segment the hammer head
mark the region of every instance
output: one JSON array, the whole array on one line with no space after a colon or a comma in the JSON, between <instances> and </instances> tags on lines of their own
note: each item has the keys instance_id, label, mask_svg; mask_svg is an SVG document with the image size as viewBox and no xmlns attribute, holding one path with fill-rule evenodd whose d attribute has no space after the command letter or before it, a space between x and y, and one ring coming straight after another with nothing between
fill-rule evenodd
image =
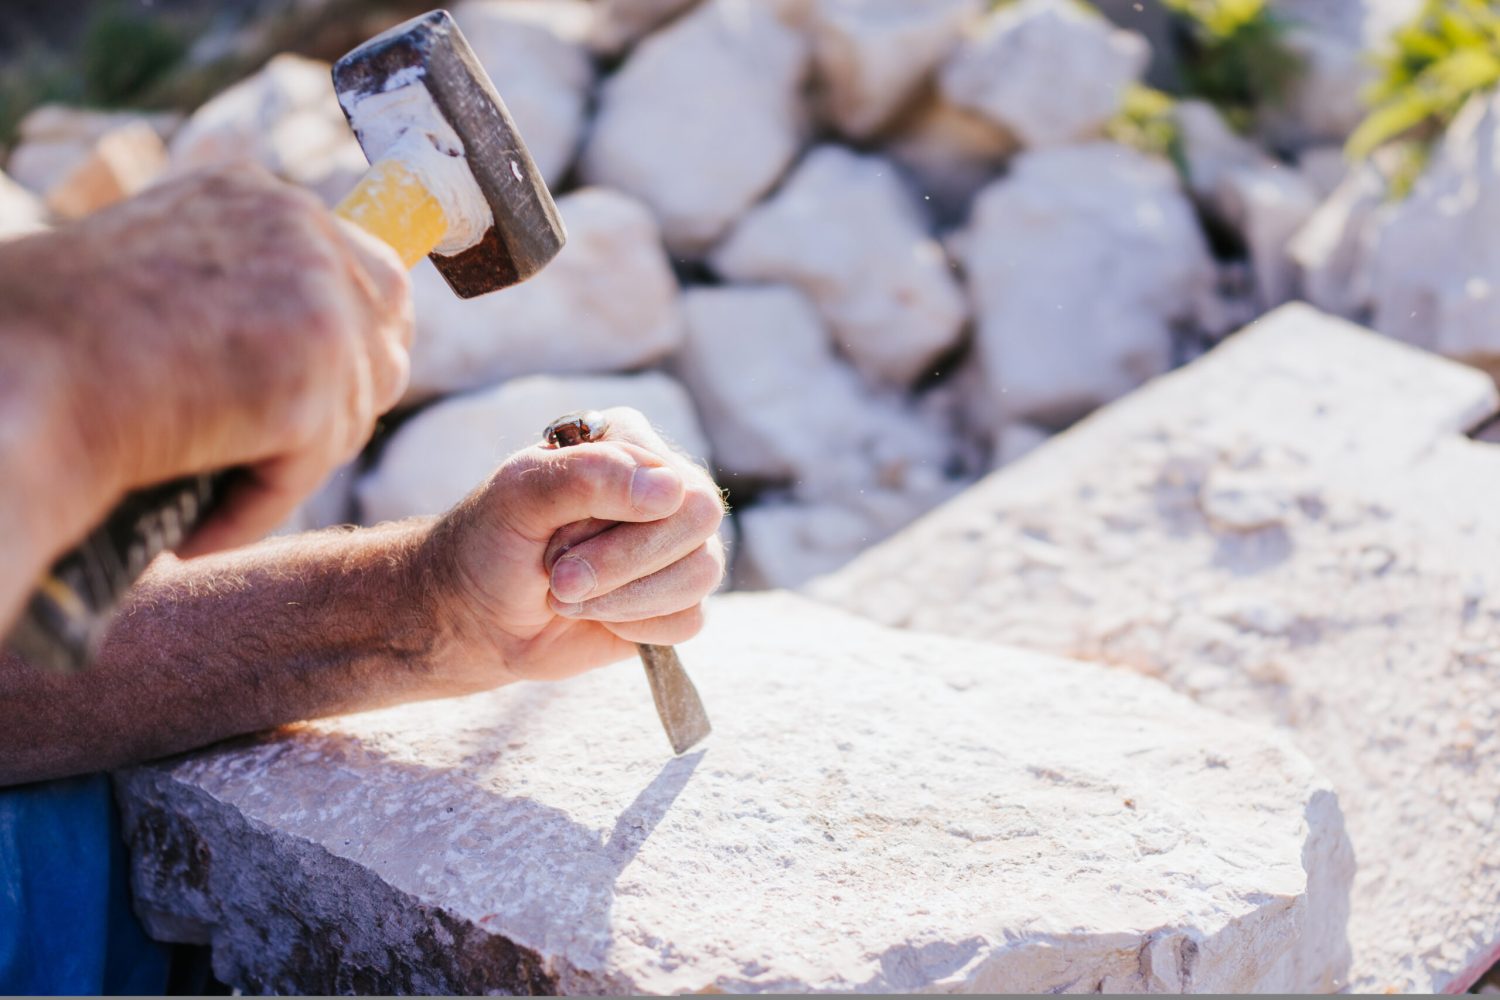
<instances>
[{"instance_id":1,"label":"hammer head","mask_svg":"<svg viewBox=\"0 0 1500 1000\"><path fill-rule=\"evenodd\" d=\"M476 225L474 240L462 248L429 256L459 297L468 298L513 285L535 274L558 253L566 239L555 205L506 108L472 50L447 12L439 10L414 18L387 31L344 56L332 68L338 99L366 154L372 162L388 154L397 133L416 132L446 157L461 157L474 184L451 185L465 192L450 197L473 201L475 185L484 205L461 205L493 220L486 230ZM405 116L370 110L372 105L422 109L418 114ZM415 101L399 100L406 93Z\"/></svg>"}]
</instances>

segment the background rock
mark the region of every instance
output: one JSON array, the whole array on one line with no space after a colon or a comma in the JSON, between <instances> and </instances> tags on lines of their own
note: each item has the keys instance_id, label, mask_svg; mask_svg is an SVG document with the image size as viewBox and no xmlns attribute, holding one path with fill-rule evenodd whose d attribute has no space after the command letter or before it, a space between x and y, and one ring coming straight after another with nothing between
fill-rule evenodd
<instances>
[{"instance_id":1,"label":"background rock","mask_svg":"<svg viewBox=\"0 0 1500 1000\"><path fill-rule=\"evenodd\" d=\"M284 179L309 187L331 204L349 192L368 165L337 103L328 64L292 55L277 55L259 72L231 86L200 107L174 134L170 147L172 169L181 172L243 159L253 160Z\"/></svg>"},{"instance_id":2,"label":"background rock","mask_svg":"<svg viewBox=\"0 0 1500 1000\"><path fill-rule=\"evenodd\" d=\"M583 132L594 76L593 64L581 39L567 37L565 29L543 13L554 6L567 12L569 5L561 0L548 0L545 4L499 0L466 0L453 14L510 112L538 169L549 185L559 185L571 165ZM586 15L587 5L576 4L571 14Z\"/></svg>"},{"instance_id":3,"label":"background rock","mask_svg":"<svg viewBox=\"0 0 1500 1000\"><path fill-rule=\"evenodd\" d=\"M606 189L582 189L558 199L558 207L568 233L568 244L542 272L521 285L472 300L458 299L430 263L422 263L413 274L417 321L409 399L494 384L524 374L605 372L642 366L662 358L682 341L677 282L660 242L660 233L650 213L634 199Z\"/></svg>"},{"instance_id":4,"label":"background rock","mask_svg":"<svg viewBox=\"0 0 1500 1000\"><path fill-rule=\"evenodd\" d=\"M596 9L596 22L591 32L590 41L593 46L604 53L615 54L633 44L654 29L694 6L699 0L593 0L592 6Z\"/></svg>"},{"instance_id":5,"label":"background rock","mask_svg":"<svg viewBox=\"0 0 1500 1000\"><path fill-rule=\"evenodd\" d=\"M931 0L919 4L904 0L812 0L809 17L815 70L822 89L823 114L844 134L856 139L869 138L906 106L960 39L963 27L980 13L983 0Z\"/></svg>"},{"instance_id":6,"label":"background rock","mask_svg":"<svg viewBox=\"0 0 1500 1000\"><path fill-rule=\"evenodd\" d=\"M1019 149L1015 138L998 125L933 94L901 119L887 135L881 152L898 164L909 175L925 206L939 224L952 227L966 218L974 195L998 175L1006 161Z\"/></svg>"},{"instance_id":7,"label":"background rock","mask_svg":"<svg viewBox=\"0 0 1500 1000\"><path fill-rule=\"evenodd\" d=\"M718 239L742 212L769 190L796 155L801 128L800 91L808 61L807 42L761 0L711 0L642 43L602 88L599 113L580 165L585 181L625 190L648 204L659 218L668 247L677 254L699 254Z\"/></svg>"},{"instance_id":8,"label":"background rock","mask_svg":"<svg viewBox=\"0 0 1500 1000\"><path fill-rule=\"evenodd\" d=\"M1378 215L1369 256L1369 285L1374 297L1374 324L1380 331L1443 354L1491 366L1500 365L1500 255L1495 252L1500 216L1500 92L1473 96L1448 129L1409 197Z\"/></svg>"},{"instance_id":9,"label":"background rock","mask_svg":"<svg viewBox=\"0 0 1500 1000\"><path fill-rule=\"evenodd\" d=\"M1490 539L1500 537L1500 515L1489 498L1500 485L1500 451L1461 436L1497 408L1496 389L1482 373L1433 358L1300 306L1288 306L1259 321L1198 362L1101 412L822 582L817 594L884 622L1091 659L1157 677L1214 709L1285 730L1335 782L1359 864L1350 910L1354 992L1461 991L1489 966L1500 938L1499 821L1490 791L1500 782L1500 590Z\"/></svg>"},{"instance_id":10,"label":"background rock","mask_svg":"<svg viewBox=\"0 0 1500 1000\"><path fill-rule=\"evenodd\" d=\"M1046 146L1095 138L1118 109L1126 88L1143 73L1151 53L1142 37L1114 27L1095 12L1069 0L1020 0L995 9L947 63L940 76L943 92L951 101L986 115L1016 135L1025 146Z\"/></svg>"},{"instance_id":11,"label":"background rock","mask_svg":"<svg viewBox=\"0 0 1500 1000\"><path fill-rule=\"evenodd\" d=\"M36 196L0 171L0 239L10 239L47 228L45 207Z\"/></svg>"},{"instance_id":12,"label":"background rock","mask_svg":"<svg viewBox=\"0 0 1500 1000\"><path fill-rule=\"evenodd\" d=\"M1029 419L1050 425L1066 422L1126 392L1169 367L1173 324L1188 324L1213 283L1213 270L1198 224L1170 166L1118 144L1096 143L1082 146L1027 152L1017 157L1008 176L987 187L977 198L968 228L957 242L977 320L977 354L983 370L995 429L1003 417Z\"/></svg>"},{"instance_id":13,"label":"background rock","mask_svg":"<svg viewBox=\"0 0 1500 1000\"><path fill-rule=\"evenodd\" d=\"M1388 198L1388 183L1379 169L1370 162L1354 166L1330 196L1322 202L1288 244L1288 254L1301 270L1300 284L1308 301L1326 311L1348 318L1361 318L1370 306L1374 292L1368 267L1375 222Z\"/></svg>"},{"instance_id":14,"label":"background rock","mask_svg":"<svg viewBox=\"0 0 1500 1000\"><path fill-rule=\"evenodd\" d=\"M873 382L905 385L930 370L933 360L956 343L967 316L963 294L941 245L931 238L917 204L890 162L827 145L812 150L772 198L749 212L710 257L711 266L724 277L739 283L784 282L800 288L814 304L842 353Z\"/></svg>"},{"instance_id":15,"label":"background rock","mask_svg":"<svg viewBox=\"0 0 1500 1000\"><path fill-rule=\"evenodd\" d=\"M560 377L536 376L512 380L492 389L447 398L412 417L387 442L375 468L359 481L357 495L362 522L373 523L421 514L441 514L483 482L510 453L540 443L543 429L554 419L574 410L630 406L642 411L668 440L702 463L708 460L708 449L694 413L691 399L673 379L658 372L631 376Z\"/></svg>"},{"instance_id":16,"label":"background rock","mask_svg":"<svg viewBox=\"0 0 1500 1000\"><path fill-rule=\"evenodd\" d=\"M312 723L220 751L130 772L120 780L126 834L134 844L136 904L158 936L212 942L216 975L249 992L627 993L953 990L979 992L1067 990L1327 990L1343 978L1343 903L1351 863L1335 798L1302 757L1283 742L1127 674L979 644L909 636L781 595L719 600L712 630L682 647L717 727L707 748L670 759L638 668L630 664L551 685L517 685L489 694Z\"/></svg>"}]
</instances>

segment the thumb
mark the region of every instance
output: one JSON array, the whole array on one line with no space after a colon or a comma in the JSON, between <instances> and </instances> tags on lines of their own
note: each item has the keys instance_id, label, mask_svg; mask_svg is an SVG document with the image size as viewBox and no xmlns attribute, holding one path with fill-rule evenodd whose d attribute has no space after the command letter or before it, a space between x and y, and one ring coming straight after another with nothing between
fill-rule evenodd
<instances>
[{"instance_id":1,"label":"thumb","mask_svg":"<svg viewBox=\"0 0 1500 1000\"><path fill-rule=\"evenodd\" d=\"M506 484L504 508L496 513L514 532L537 544L546 543L557 530L574 522L588 520L644 522L662 519L676 512L683 502L686 488L681 474L644 448L620 442L586 443L565 449L530 448L511 458L495 477Z\"/></svg>"}]
</instances>

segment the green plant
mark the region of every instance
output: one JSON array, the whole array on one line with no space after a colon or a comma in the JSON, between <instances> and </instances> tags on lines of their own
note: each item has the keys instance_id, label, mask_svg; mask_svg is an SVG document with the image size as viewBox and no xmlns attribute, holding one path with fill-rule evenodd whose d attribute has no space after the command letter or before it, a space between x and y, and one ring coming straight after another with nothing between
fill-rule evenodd
<instances>
[{"instance_id":1,"label":"green plant","mask_svg":"<svg viewBox=\"0 0 1500 1000\"><path fill-rule=\"evenodd\" d=\"M1453 118L1470 95L1500 84L1500 11L1488 0L1428 0L1416 17L1395 32L1389 50L1378 58L1379 77L1365 96L1372 110L1348 140L1346 149L1351 157L1364 157L1397 138L1426 143Z\"/></svg>"},{"instance_id":2,"label":"green plant","mask_svg":"<svg viewBox=\"0 0 1500 1000\"><path fill-rule=\"evenodd\" d=\"M1259 108L1282 100L1301 68L1300 58L1285 44L1286 23L1275 15L1264 0L1161 0L1173 18L1185 96L1200 97L1215 105L1234 128L1249 129Z\"/></svg>"},{"instance_id":3,"label":"green plant","mask_svg":"<svg viewBox=\"0 0 1500 1000\"><path fill-rule=\"evenodd\" d=\"M168 18L111 0L96 7L84 33L80 54L83 101L100 106L117 106L130 102L177 65L188 50L189 36L182 26Z\"/></svg>"},{"instance_id":4,"label":"green plant","mask_svg":"<svg viewBox=\"0 0 1500 1000\"><path fill-rule=\"evenodd\" d=\"M1106 135L1115 141L1170 160L1184 177L1187 170L1176 113L1176 102L1169 94L1143 85L1132 85L1125 94L1119 110L1106 126Z\"/></svg>"}]
</instances>

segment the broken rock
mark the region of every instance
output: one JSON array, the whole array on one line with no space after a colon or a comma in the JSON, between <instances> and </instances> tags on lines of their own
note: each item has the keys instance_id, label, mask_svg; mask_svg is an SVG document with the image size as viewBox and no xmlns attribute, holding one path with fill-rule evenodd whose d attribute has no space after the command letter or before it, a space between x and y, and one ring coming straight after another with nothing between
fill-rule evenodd
<instances>
[{"instance_id":1,"label":"broken rock","mask_svg":"<svg viewBox=\"0 0 1500 1000\"><path fill-rule=\"evenodd\" d=\"M280 177L312 189L331 204L350 191L368 164L337 103L328 64L284 53L273 58L261 71L225 90L200 107L176 133L170 146L172 170L185 171L245 159L257 162Z\"/></svg>"},{"instance_id":2,"label":"broken rock","mask_svg":"<svg viewBox=\"0 0 1500 1000\"><path fill-rule=\"evenodd\" d=\"M711 0L641 44L602 88L599 112L580 164L584 180L626 191L648 204L659 220L668 246L674 253L699 254L719 239L739 215L765 194L795 157L800 139L800 89L808 62L807 41L762 0Z\"/></svg>"},{"instance_id":3,"label":"broken rock","mask_svg":"<svg viewBox=\"0 0 1500 1000\"><path fill-rule=\"evenodd\" d=\"M543 429L554 419L572 411L627 406L640 410L667 439L700 463L707 463L708 448L686 391L669 376L659 373L633 375L518 378L490 390L452 396L427 408L404 424L384 447L378 465L358 483L357 494L362 522L369 524L416 515L442 513L482 483L506 457L515 451L541 443Z\"/></svg>"},{"instance_id":4,"label":"broken rock","mask_svg":"<svg viewBox=\"0 0 1500 1000\"><path fill-rule=\"evenodd\" d=\"M1212 708L1285 730L1332 779L1345 813L1357 862L1350 921L1353 992L1460 992L1489 966L1500 941L1500 817L1491 809L1466 811L1477 790L1500 788L1500 587L1492 541L1500 536L1500 449L1462 436L1496 408L1496 390L1485 374L1423 353L1302 306L1285 306L1199 360L1090 418L824 581L817 594L888 623L1090 659L1156 676Z\"/></svg>"},{"instance_id":5,"label":"broken rock","mask_svg":"<svg viewBox=\"0 0 1500 1000\"><path fill-rule=\"evenodd\" d=\"M1263 730L1201 709L1160 685L1119 672L989 645L895 632L782 594L717 600L706 632L681 648L715 720L711 743L686 757L670 758L638 668L624 664L553 685L515 685L495 692L311 723L121 775L124 830L133 850L136 907L156 937L211 943L215 975L246 992L341 993L991 992L1329 990L1341 981L1349 856L1335 797L1300 754Z\"/></svg>"},{"instance_id":6,"label":"broken rock","mask_svg":"<svg viewBox=\"0 0 1500 1000\"><path fill-rule=\"evenodd\" d=\"M569 235L565 247L545 269L522 285L470 300L458 299L432 265L424 262L412 273L418 332L413 351L409 399L420 399L447 392L491 385L520 375L604 372L646 365L666 355L682 341L677 282L663 248L656 223L642 204L616 191L583 188L558 199L558 207Z\"/></svg>"},{"instance_id":7,"label":"broken rock","mask_svg":"<svg viewBox=\"0 0 1500 1000\"><path fill-rule=\"evenodd\" d=\"M1288 244L1288 254L1300 269L1300 283L1307 300L1325 311L1347 318L1361 318L1369 308L1373 295L1368 267L1375 224L1388 198L1388 183L1380 170L1372 161L1354 165L1328 198L1322 202Z\"/></svg>"},{"instance_id":8,"label":"broken rock","mask_svg":"<svg viewBox=\"0 0 1500 1000\"><path fill-rule=\"evenodd\" d=\"M52 212L63 219L76 219L129 197L144 189L160 177L167 165L167 150L157 132L145 121L133 121L100 135L74 164L59 176L45 191L45 201Z\"/></svg>"},{"instance_id":9,"label":"broken rock","mask_svg":"<svg viewBox=\"0 0 1500 1000\"><path fill-rule=\"evenodd\" d=\"M595 22L589 37L591 45L600 52L613 55L627 48L656 28L694 6L699 0L594 0Z\"/></svg>"},{"instance_id":10,"label":"broken rock","mask_svg":"<svg viewBox=\"0 0 1500 1000\"><path fill-rule=\"evenodd\" d=\"M829 145L812 150L773 198L749 212L709 260L716 271L738 283L782 282L799 287L816 306L841 352L865 375L876 383L907 384L929 371L932 361L957 341L967 317L963 294L941 245L931 237L918 205L890 161Z\"/></svg>"},{"instance_id":11,"label":"broken rock","mask_svg":"<svg viewBox=\"0 0 1500 1000\"><path fill-rule=\"evenodd\" d=\"M896 122L880 151L900 166L911 177L925 207L939 224L949 228L966 219L974 195L998 176L1004 164L1019 149L1014 137L991 121L934 94Z\"/></svg>"},{"instance_id":12,"label":"broken rock","mask_svg":"<svg viewBox=\"0 0 1500 1000\"><path fill-rule=\"evenodd\" d=\"M1188 323L1211 290L1215 274L1196 217L1169 164L1118 144L1097 144L1024 152L1013 161L1011 172L977 197L968 228L956 242L977 317L977 349L996 429L1007 419L1020 418L1052 425L1065 423L1168 369L1173 325Z\"/></svg>"},{"instance_id":13,"label":"broken rock","mask_svg":"<svg viewBox=\"0 0 1500 1000\"><path fill-rule=\"evenodd\" d=\"M590 56L580 40L572 39L539 8L578 6L555 0L543 4L502 0L470 0L457 8L453 15L510 112L532 158L549 185L559 185L571 165L584 128L594 72Z\"/></svg>"},{"instance_id":14,"label":"broken rock","mask_svg":"<svg viewBox=\"0 0 1500 1000\"><path fill-rule=\"evenodd\" d=\"M47 229L46 208L36 196L0 171L0 241Z\"/></svg>"},{"instance_id":15,"label":"broken rock","mask_svg":"<svg viewBox=\"0 0 1500 1000\"><path fill-rule=\"evenodd\" d=\"M1381 213L1375 224L1369 258L1369 286L1374 296L1374 325L1380 331L1443 354L1494 368L1500 367L1500 231L1493 220L1500 217L1500 91L1473 96L1449 126L1423 175L1405 200Z\"/></svg>"},{"instance_id":16,"label":"broken rock","mask_svg":"<svg viewBox=\"0 0 1500 1000\"><path fill-rule=\"evenodd\" d=\"M1143 73L1151 54L1145 39L1131 32L1115 28L1096 12L1071 0L1021 0L995 9L953 55L940 74L941 89L949 99L989 117L1015 134L1025 146L1052 146L1096 137L1119 108L1125 89Z\"/></svg>"},{"instance_id":17,"label":"broken rock","mask_svg":"<svg viewBox=\"0 0 1500 1000\"><path fill-rule=\"evenodd\" d=\"M897 0L813 0L809 17L815 69L823 91L823 113L846 135L861 140L875 133L911 100L960 39L964 26L978 15L982 6L978 0L935 0L923 3Z\"/></svg>"}]
</instances>

